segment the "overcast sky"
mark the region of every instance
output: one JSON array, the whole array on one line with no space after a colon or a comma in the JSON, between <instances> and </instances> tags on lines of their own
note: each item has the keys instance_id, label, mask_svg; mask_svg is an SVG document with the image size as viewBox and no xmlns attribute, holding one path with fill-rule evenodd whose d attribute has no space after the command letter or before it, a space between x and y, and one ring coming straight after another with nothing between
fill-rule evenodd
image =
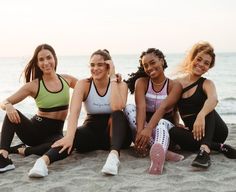
<instances>
[{"instance_id":1,"label":"overcast sky","mask_svg":"<svg viewBox=\"0 0 236 192\"><path fill-rule=\"evenodd\" d=\"M36 46L42 43L47 43L52 45L55 49L58 55L80 55L89 54L100 48L107 48L114 54L137 54L149 47L154 47L159 48L166 53L183 53L199 40L208 40L215 48L216 52L236 52L236 0L161 0L121 0L0 0L0 57L19 56L25 56L32 55Z\"/></svg>"}]
</instances>

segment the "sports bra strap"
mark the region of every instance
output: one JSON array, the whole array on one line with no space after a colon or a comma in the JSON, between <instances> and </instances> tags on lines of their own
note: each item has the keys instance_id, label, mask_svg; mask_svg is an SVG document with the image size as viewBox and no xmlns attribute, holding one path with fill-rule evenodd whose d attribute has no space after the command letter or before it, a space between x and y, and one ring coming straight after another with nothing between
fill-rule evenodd
<instances>
[{"instance_id":1,"label":"sports bra strap","mask_svg":"<svg viewBox=\"0 0 236 192\"><path fill-rule=\"evenodd\" d=\"M198 80L186 87L182 90L182 95L185 91L186 92L195 86L201 83L206 79L202 77L198 79Z\"/></svg>"}]
</instances>

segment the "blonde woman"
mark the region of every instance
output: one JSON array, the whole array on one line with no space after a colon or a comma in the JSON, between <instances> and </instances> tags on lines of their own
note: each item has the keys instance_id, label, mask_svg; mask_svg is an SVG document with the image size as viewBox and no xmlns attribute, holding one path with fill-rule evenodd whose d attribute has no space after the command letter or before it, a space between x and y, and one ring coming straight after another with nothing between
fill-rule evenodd
<instances>
[{"instance_id":1,"label":"blonde woman","mask_svg":"<svg viewBox=\"0 0 236 192\"><path fill-rule=\"evenodd\" d=\"M208 70L214 67L215 61L215 55L213 47L207 42L199 42L193 46L180 67L180 72L184 75L177 79L182 85L183 89L181 98L178 103L178 109L181 117L185 125L183 126L176 127L170 130L170 134L171 138L175 143L180 145L182 149L193 151L199 150L198 154L191 164L193 166L207 169L211 165L210 154L211 149L222 152L226 157L236 159L236 150L224 143L228 135L228 128L217 112L215 110L218 100L215 86L212 80L202 77Z\"/></svg>"}]
</instances>

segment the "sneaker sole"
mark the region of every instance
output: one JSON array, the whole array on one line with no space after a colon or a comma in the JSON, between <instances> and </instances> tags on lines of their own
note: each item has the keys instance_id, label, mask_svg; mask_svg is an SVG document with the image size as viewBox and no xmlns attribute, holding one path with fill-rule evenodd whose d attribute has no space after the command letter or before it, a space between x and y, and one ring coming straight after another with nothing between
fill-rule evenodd
<instances>
[{"instance_id":1,"label":"sneaker sole","mask_svg":"<svg viewBox=\"0 0 236 192\"><path fill-rule=\"evenodd\" d=\"M5 167L0 169L0 173L1 173L15 169L15 167L12 163L11 165L9 165Z\"/></svg>"},{"instance_id":2,"label":"sneaker sole","mask_svg":"<svg viewBox=\"0 0 236 192\"><path fill-rule=\"evenodd\" d=\"M116 175L119 173L106 168L104 168L100 171L104 174L109 175Z\"/></svg>"},{"instance_id":3,"label":"sneaker sole","mask_svg":"<svg viewBox=\"0 0 236 192\"><path fill-rule=\"evenodd\" d=\"M35 169L32 173L31 170L28 175L30 178L42 178L48 175L48 174L45 175L40 172L36 170Z\"/></svg>"},{"instance_id":4,"label":"sneaker sole","mask_svg":"<svg viewBox=\"0 0 236 192\"><path fill-rule=\"evenodd\" d=\"M192 162L191 166L196 168L207 169L210 167L211 163L205 165L197 163L198 162Z\"/></svg>"},{"instance_id":5,"label":"sneaker sole","mask_svg":"<svg viewBox=\"0 0 236 192\"><path fill-rule=\"evenodd\" d=\"M164 149L161 144L157 143L158 144L153 144L153 146L151 148L150 153L151 165L149 169L149 173L152 174L162 174L164 164L165 160L165 154Z\"/></svg>"}]
</instances>

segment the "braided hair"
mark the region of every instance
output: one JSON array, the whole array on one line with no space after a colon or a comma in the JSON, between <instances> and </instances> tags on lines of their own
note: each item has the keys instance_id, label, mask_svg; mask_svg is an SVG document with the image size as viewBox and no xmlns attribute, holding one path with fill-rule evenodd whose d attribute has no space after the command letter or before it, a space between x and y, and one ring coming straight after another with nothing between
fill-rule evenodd
<instances>
[{"instance_id":1,"label":"braided hair","mask_svg":"<svg viewBox=\"0 0 236 192\"><path fill-rule=\"evenodd\" d=\"M126 80L125 81L127 84L131 94L135 93L134 92L135 87L135 83L138 78L144 77L148 77L148 76L145 71L142 65L142 60L143 56L144 56L151 53L155 54L158 58L163 59L164 63L163 67L164 69L167 68L167 62L166 62L164 54L158 49L152 48L148 48L147 51L143 51L141 55L139 60L140 66L139 66L137 71L130 74L129 73L129 78Z\"/></svg>"}]
</instances>

